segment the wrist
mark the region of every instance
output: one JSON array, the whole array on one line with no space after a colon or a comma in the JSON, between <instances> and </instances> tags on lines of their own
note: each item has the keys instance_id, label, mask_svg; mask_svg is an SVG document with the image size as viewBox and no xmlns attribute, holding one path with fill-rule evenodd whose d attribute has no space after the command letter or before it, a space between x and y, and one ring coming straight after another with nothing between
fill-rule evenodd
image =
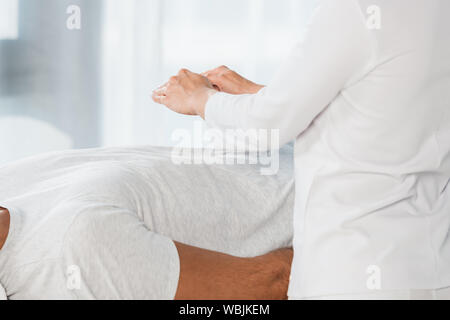
<instances>
[{"instance_id":1,"label":"wrist","mask_svg":"<svg viewBox=\"0 0 450 320\"><path fill-rule=\"evenodd\" d=\"M206 106L208 101L211 96L217 93L217 90L208 88L201 93L201 96L198 102L195 106L196 108L195 113L202 118L205 119Z\"/></svg>"},{"instance_id":2,"label":"wrist","mask_svg":"<svg viewBox=\"0 0 450 320\"><path fill-rule=\"evenodd\" d=\"M266 86L261 85L251 82L249 83L248 92L251 94L257 94L260 90L264 88Z\"/></svg>"},{"instance_id":3,"label":"wrist","mask_svg":"<svg viewBox=\"0 0 450 320\"><path fill-rule=\"evenodd\" d=\"M293 252L291 249L281 249L261 256L249 259L252 261L251 265L250 273L248 278L255 281L251 286L256 290L255 294L264 292L266 297L255 297L260 299L269 298L275 300L282 300L287 299L287 293L290 280L290 275Z\"/></svg>"}]
</instances>

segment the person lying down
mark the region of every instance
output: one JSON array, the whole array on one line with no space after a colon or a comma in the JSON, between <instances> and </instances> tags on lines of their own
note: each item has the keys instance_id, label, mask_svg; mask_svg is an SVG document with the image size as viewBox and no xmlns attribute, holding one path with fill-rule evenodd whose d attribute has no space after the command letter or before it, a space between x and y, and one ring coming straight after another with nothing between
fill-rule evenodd
<instances>
[{"instance_id":1,"label":"person lying down","mask_svg":"<svg viewBox=\"0 0 450 320\"><path fill-rule=\"evenodd\" d=\"M84 150L53 153L27 159L0 168L0 282L10 299L286 299L292 255L292 213L294 194L292 148L288 146L281 151L280 172L274 176L261 176L257 165L228 165L176 165L171 162L170 149L146 147L140 148Z\"/></svg>"}]
</instances>

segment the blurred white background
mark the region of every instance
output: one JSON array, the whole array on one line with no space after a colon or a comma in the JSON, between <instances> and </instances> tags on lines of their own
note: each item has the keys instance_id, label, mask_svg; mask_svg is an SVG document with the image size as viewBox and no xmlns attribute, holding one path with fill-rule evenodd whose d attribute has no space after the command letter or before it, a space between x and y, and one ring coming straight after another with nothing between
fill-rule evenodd
<instances>
[{"instance_id":1,"label":"blurred white background","mask_svg":"<svg viewBox=\"0 0 450 320\"><path fill-rule=\"evenodd\" d=\"M172 146L171 133L180 128L192 129L194 119L173 114L150 100L151 91L183 67L200 72L225 64L262 85L268 82L295 42L301 38L315 1L310 0L73 0L0 0L0 165L23 157L54 150L121 145L149 145ZM66 11L71 4L81 7L81 30L68 30L65 23L69 16Z\"/></svg>"}]
</instances>

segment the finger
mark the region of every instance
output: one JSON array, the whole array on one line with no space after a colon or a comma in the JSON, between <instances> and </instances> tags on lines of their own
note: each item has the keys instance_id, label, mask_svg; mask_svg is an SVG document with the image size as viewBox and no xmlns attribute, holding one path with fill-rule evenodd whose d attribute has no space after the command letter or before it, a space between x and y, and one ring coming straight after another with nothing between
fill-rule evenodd
<instances>
[{"instance_id":1,"label":"finger","mask_svg":"<svg viewBox=\"0 0 450 320\"><path fill-rule=\"evenodd\" d=\"M208 72L211 75L221 76L230 71L230 69L226 66L220 66Z\"/></svg>"},{"instance_id":2,"label":"finger","mask_svg":"<svg viewBox=\"0 0 450 320\"><path fill-rule=\"evenodd\" d=\"M161 96L154 94L152 94L152 99L154 102L159 104L161 100L160 99Z\"/></svg>"},{"instance_id":3,"label":"finger","mask_svg":"<svg viewBox=\"0 0 450 320\"><path fill-rule=\"evenodd\" d=\"M187 76L191 74L192 72L185 68L181 69L178 73L178 76L181 77Z\"/></svg>"},{"instance_id":4,"label":"finger","mask_svg":"<svg viewBox=\"0 0 450 320\"><path fill-rule=\"evenodd\" d=\"M165 105L167 104L168 98L167 96L159 96L159 103Z\"/></svg>"},{"instance_id":5,"label":"finger","mask_svg":"<svg viewBox=\"0 0 450 320\"><path fill-rule=\"evenodd\" d=\"M168 101L168 97L166 96L156 96L152 97L152 98L154 102L162 105L166 105L167 106Z\"/></svg>"},{"instance_id":6,"label":"finger","mask_svg":"<svg viewBox=\"0 0 450 320\"><path fill-rule=\"evenodd\" d=\"M165 100L166 102L167 97L166 95L155 91L154 93L153 91L152 97L153 101L160 104L164 104Z\"/></svg>"},{"instance_id":7,"label":"finger","mask_svg":"<svg viewBox=\"0 0 450 320\"><path fill-rule=\"evenodd\" d=\"M209 74L209 75L205 77L208 79L216 90L221 91L222 81L219 80L221 79L218 75L214 74Z\"/></svg>"},{"instance_id":8,"label":"finger","mask_svg":"<svg viewBox=\"0 0 450 320\"><path fill-rule=\"evenodd\" d=\"M217 80L219 77L220 76L216 73L207 73L209 74L205 76L206 78L212 82Z\"/></svg>"},{"instance_id":9,"label":"finger","mask_svg":"<svg viewBox=\"0 0 450 320\"><path fill-rule=\"evenodd\" d=\"M167 89L169 84L168 82L158 87L152 91L152 97L160 96L162 95L166 95L167 93Z\"/></svg>"},{"instance_id":10,"label":"finger","mask_svg":"<svg viewBox=\"0 0 450 320\"><path fill-rule=\"evenodd\" d=\"M158 95L166 95L167 93L168 86L167 88L167 86L163 86L165 87L161 87L156 89L151 93Z\"/></svg>"},{"instance_id":11,"label":"finger","mask_svg":"<svg viewBox=\"0 0 450 320\"><path fill-rule=\"evenodd\" d=\"M216 67L216 69L209 70L201 74L204 76L208 78L211 76L217 75L219 72L219 71Z\"/></svg>"},{"instance_id":12,"label":"finger","mask_svg":"<svg viewBox=\"0 0 450 320\"><path fill-rule=\"evenodd\" d=\"M166 95L154 94L156 93L152 94L152 100L157 103L161 103L162 100L167 97Z\"/></svg>"},{"instance_id":13,"label":"finger","mask_svg":"<svg viewBox=\"0 0 450 320\"><path fill-rule=\"evenodd\" d=\"M179 77L177 76L172 76L169 80L168 84L174 84L178 83L179 79Z\"/></svg>"},{"instance_id":14,"label":"finger","mask_svg":"<svg viewBox=\"0 0 450 320\"><path fill-rule=\"evenodd\" d=\"M217 75L218 74L218 70L216 69L212 69L214 70L210 70L202 73L201 75L208 78L211 76Z\"/></svg>"},{"instance_id":15,"label":"finger","mask_svg":"<svg viewBox=\"0 0 450 320\"><path fill-rule=\"evenodd\" d=\"M219 66L221 67L217 67L213 69L207 71L202 74L203 75L206 77L213 75L218 74L222 72L223 72L224 66Z\"/></svg>"},{"instance_id":16,"label":"finger","mask_svg":"<svg viewBox=\"0 0 450 320\"><path fill-rule=\"evenodd\" d=\"M165 87L168 87L166 86L170 83L168 82L167 82L163 84L154 89L153 92L159 89L161 89Z\"/></svg>"}]
</instances>

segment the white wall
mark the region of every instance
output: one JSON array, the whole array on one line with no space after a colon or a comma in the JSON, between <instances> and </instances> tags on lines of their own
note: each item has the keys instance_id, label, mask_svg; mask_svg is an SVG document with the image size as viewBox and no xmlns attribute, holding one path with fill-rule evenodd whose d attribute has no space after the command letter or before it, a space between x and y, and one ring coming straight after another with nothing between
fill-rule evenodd
<instances>
[{"instance_id":1,"label":"white wall","mask_svg":"<svg viewBox=\"0 0 450 320\"><path fill-rule=\"evenodd\" d=\"M195 72L202 72L223 64L227 65L255 81L262 83L267 83L294 43L301 38L304 26L311 12L314 1L308 0L229 0L225 1L221 0L130 0L126 2L119 0L106 1L104 38L108 39L105 45L104 61L105 83L103 113L103 142L107 145L134 144L173 145L171 135L173 131L182 128L191 130L196 119L177 115L152 102L150 98L151 90L164 82L181 68L186 67Z\"/></svg>"},{"instance_id":2,"label":"white wall","mask_svg":"<svg viewBox=\"0 0 450 320\"><path fill-rule=\"evenodd\" d=\"M150 145L173 145L172 132L178 129L192 129L194 119L174 114L151 101L151 91L184 66L198 73L225 63L256 82L267 83L294 43L300 39L314 0L125 0L42 0L38 1L20 0L0 0L0 33L12 38L18 29L17 39L0 39L0 164L33 154L70 148L145 144ZM82 13L82 30L70 31L66 29L66 7L72 4L80 5ZM13 9L18 8L18 21L11 20Z\"/></svg>"}]
</instances>

